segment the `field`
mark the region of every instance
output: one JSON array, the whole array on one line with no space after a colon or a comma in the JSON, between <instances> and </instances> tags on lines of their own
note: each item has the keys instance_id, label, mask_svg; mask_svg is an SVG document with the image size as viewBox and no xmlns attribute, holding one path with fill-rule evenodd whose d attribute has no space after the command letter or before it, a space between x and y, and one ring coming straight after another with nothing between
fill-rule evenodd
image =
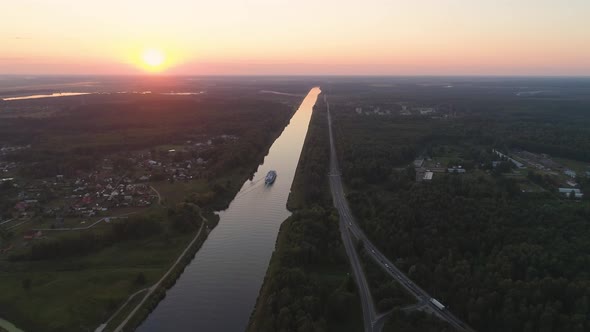
<instances>
[{"instance_id":1,"label":"field","mask_svg":"<svg viewBox=\"0 0 590 332\"><path fill-rule=\"evenodd\" d=\"M8 263L4 262L0 263L3 272L0 278L0 291L3 295L0 304L4 315L28 330L41 331L56 331L93 329L126 299L128 295L155 282L169 266L193 235L189 233L159 237L154 237L139 241L131 241L114 245L88 256L44 261ZM137 279L141 273L146 279L138 284Z\"/></svg>"}]
</instances>

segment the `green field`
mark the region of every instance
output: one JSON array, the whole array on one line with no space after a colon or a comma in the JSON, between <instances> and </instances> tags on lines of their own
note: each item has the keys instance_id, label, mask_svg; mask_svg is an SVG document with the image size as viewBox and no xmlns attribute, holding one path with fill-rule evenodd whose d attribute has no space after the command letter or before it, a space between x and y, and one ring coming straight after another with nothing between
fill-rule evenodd
<instances>
[{"instance_id":1,"label":"green field","mask_svg":"<svg viewBox=\"0 0 590 332\"><path fill-rule=\"evenodd\" d=\"M28 262L0 262L0 266L3 272L0 276L0 309L3 317L8 317L19 326L29 331L67 331L92 330L102 322L121 304L126 300L128 295L155 282L170 265L194 234L172 234L168 237L154 237L143 240L125 242L111 246L88 256ZM136 279L141 272L145 277L145 284L137 284ZM30 280L30 287L25 287L26 280Z\"/></svg>"}]
</instances>

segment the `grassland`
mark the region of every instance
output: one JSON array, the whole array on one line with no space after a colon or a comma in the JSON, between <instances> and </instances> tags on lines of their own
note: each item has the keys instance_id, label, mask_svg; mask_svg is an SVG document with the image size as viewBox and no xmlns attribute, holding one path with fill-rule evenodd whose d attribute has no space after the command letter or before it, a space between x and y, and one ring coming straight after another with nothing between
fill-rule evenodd
<instances>
[{"instance_id":1,"label":"grassland","mask_svg":"<svg viewBox=\"0 0 590 332\"><path fill-rule=\"evenodd\" d=\"M171 233L167 236L153 237L144 240L123 242L103 249L93 255L43 261L9 262L1 261L0 265L3 272L0 276L0 308L4 317L8 317L19 326L30 331L67 331L92 330L122 303L126 300L128 295L155 282L169 267L180 251L187 245L193 234L179 234ZM145 283L136 283L139 274L145 275ZM30 286L25 286L26 280L30 280Z\"/></svg>"}]
</instances>

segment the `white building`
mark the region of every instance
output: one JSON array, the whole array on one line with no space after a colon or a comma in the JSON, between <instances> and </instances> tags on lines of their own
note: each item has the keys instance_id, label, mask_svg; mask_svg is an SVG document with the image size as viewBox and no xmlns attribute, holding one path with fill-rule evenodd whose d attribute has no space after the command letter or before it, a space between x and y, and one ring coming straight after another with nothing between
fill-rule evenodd
<instances>
[{"instance_id":1,"label":"white building","mask_svg":"<svg viewBox=\"0 0 590 332\"><path fill-rule=\"evenodd\" d=\"M575 178L577 176L576 172L570 169L566 169L563 173L572 178Z\"/></svg>"},{"instance_id":2,"label":"white building","mask_svg":"<svg viewBox=\"0 0 590 332\"><path fill-rule=\"evenodd\" d=\"M569 198L573 191L574 196L576 199L580 199L583 198L584 194L582 193L580 189L574 188L559 188L559 193Z\"/></svg>"}]
</instances>

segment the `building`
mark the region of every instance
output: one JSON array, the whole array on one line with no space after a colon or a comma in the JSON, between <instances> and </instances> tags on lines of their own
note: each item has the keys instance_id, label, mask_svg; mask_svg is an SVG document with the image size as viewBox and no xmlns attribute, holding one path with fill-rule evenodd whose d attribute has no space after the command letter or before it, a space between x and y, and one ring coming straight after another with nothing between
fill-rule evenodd
<instances>
[{"instance_id":1,"label":"building","mask_svg":"<svg viewBox=\"0 0 590 332\"><path fill-rule=\"evenodd\" d=\"M424 173L423 180L428 181L432 180L433 176L434 173L430 171L427 171Z\"/></svg>"},{"instance_id":2,"label":"building","mask_svg":"<svg viewBox=\"0 0 590 332\"><path fill-rule=\"evenodd\" d=\"M493 152L502 158L504 158L508 160L513 163L516 167L521 168L525 168L524 164L512 158L511 158L495 149L493 149Z\"/></svg>"},{"instance_id":3,"label":"building","mask_svg":"<svg viewBox=\"0 0 590 332\"><path fill-rule=\"evenodd\" d=\"M572 178L575 178L577 176L576 172L570 169L566 169L564 172L564 174Z\"/></svg>"},{"instance_id":4,"label":"building","mask_svg":"<svg viewBox=\"0 0 590 332\"><path fill-rule=\"evenodd\" d=\"M452 167L447 169L449 173L456 173L461 174L466 173L466 170L461 167L463 166L454 166Z\"/></svg>"},{"instance_id":5,"label":"building","mask_svg":"<svg viewBox=\"0 0 590 332\"><path fill-rule=\"evenodd\" d=\"M434 108L426 107L422 107L418 108L414 108L422 115L427 115L435 112L435 110Z\"/></svg>"},{"instance_id":6,"label":"building","mask_svg":"<svg viewBox=\"0 0 590 332\"><path fill-rule=\"evenodd\" d=\"M582 193L580 189L574 188L559 188L559 193L569 198L573 191L574 196L576 199L580 199L583 198L584 194Z\"/></svg>"},{"instance_id":7,"label":"building","mask_svg":"<svg viewBox=\"0 0 590 332\"><path fill-rule=\"evenodd\" d=\"M23 236L23 239L26 240L38 239L39 238L42 236L42 232L37 230L30 230L26 232L25 232Z\"/></svg>"}]
</instances>

